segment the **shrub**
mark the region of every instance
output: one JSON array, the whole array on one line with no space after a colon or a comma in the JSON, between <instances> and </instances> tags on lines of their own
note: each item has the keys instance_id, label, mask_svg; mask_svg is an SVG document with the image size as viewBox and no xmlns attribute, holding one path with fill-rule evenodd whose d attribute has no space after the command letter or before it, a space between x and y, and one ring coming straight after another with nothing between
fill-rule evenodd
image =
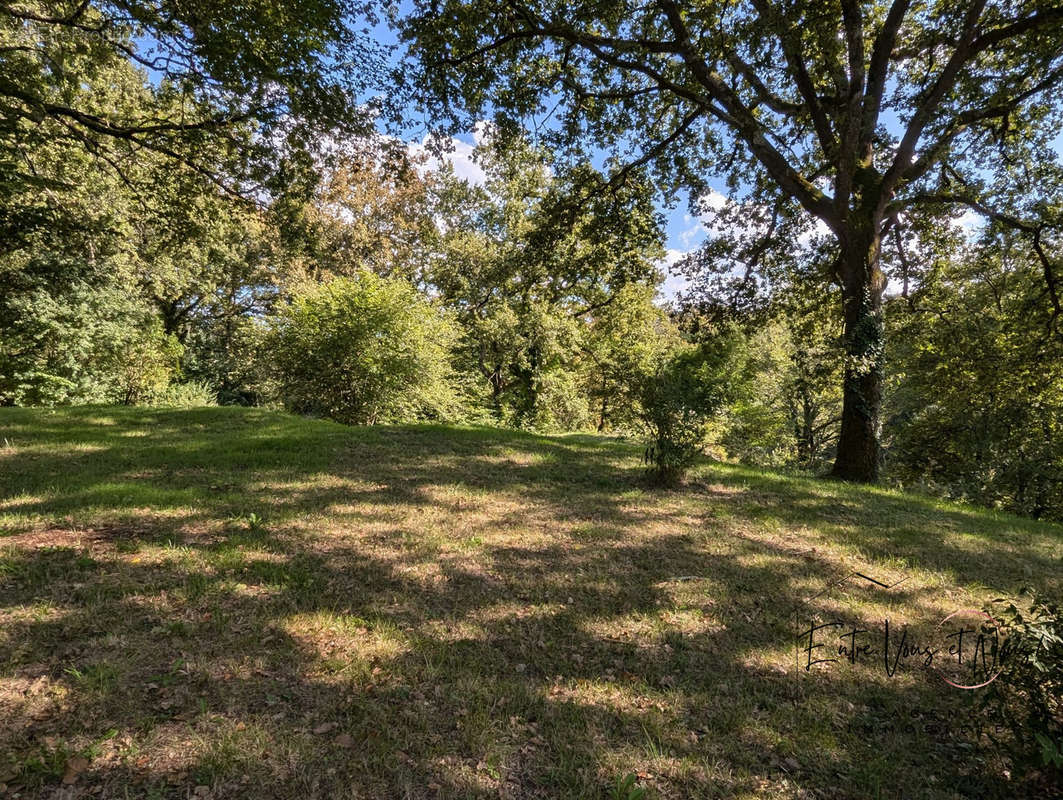
<instances>
[{"instance_id":1,"label":"shrub","mask_svg":"<svg viewBox=\"0 0 1063 800\"><path fill-rule=\"evenodd\" d=\"M103 359L104 372L110 376L110 384L106 392L106 399L111 402L127 405L149 404L167 389L177 372L183 348L175 337L164 332L161 323L154 320L142 330L122 331L124 338L116 337Z\"/></svg>"},{"instance_id":2,"label":"shrub","mask_svg":"<svg viewBox=\"0 0 1063 800\"><path fill-rule=\"evenodd\" d=\"M277 314L263 349L281 401L292 412L324 416L348 424L369 424L451 416L455 407L454 395L449 383L453 327L435 306L407 282L364 273L354 278L341 278L296 292L290 305Z\"/></svg>"},{"instance_id":3,"label":"shrub","mask_svg":"<svg viewBox=\"0 0 1063 800\"><path fill-rule=\"evenodd\" d=\"M122 403L131 405L150 401L154 394L166 387L176 373L183 349L175 338L166 334L151 308L124 286L93 287L76 283L53 292L43 289L15 296L7 302L0 302L0 405L56 405L86 403Z\"/></svg>"},{"instance_id":4,"label":"shrub","mask_svg":"<svg viewBox=\"0 0 1063 800\"><path fill-rule=\"evenodd\" d=\"M210 385L206 381L198 380L194 380L182 383L172 383L155 395L150 404L158 407L187 408L211 406L217 406L217 395Z\"/></svg>"},{"instance_id":5,"label":"shrub","mask_svg":"<svg viewBox=\"0 0 1063 800\"><path fill-rule=\"evenodd\" d=\"M700 453L709 419L735 395L738 386L735 336L722 335L702 344L678 350L652 375L642 381L640 416L652 438L645 455L652 479L666 485L678 482Z\"/></svg>"},{"instance_id":6,"label":"shrub","mask_svg":"<svg viewBox=\"0 0 1063 800\"><path fill-rule=\"evenodd\" d=\"M996 619L1005 638L1000 655L1001 674L988 687L981 700L989 724L1010 732L1010 738L1004 743L989 735L1010 757L1016 770L1022 774L1039 769L1063 778L1063 614L1057 604L1027 592L1031 599L1028 608L1021 610L1012 602L998 600L986 610Z\"/></svg>"}]
</instances>

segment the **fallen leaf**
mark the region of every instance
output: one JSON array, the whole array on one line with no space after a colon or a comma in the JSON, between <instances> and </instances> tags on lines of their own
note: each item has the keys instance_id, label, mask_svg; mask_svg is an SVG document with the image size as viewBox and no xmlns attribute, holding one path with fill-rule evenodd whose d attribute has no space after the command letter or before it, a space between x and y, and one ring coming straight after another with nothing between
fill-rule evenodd
<instances>
[{"instance_id":1,"label":"fallen leaf","mask_svg":"<svg viewBox=\"0 0 1063 800\"><path fill-rule=\"evenodd\" d=\"M336 737L335 741L339 746L347 748L353 747L354 743L353 738L349 734L343 733Z\"/></svg>"},{"instance_id":2,"label":"fallen leaf","mask_svg":"<svg viewBox=\"0 0 1063 800\"><path fill-rule=\"evenodd\" d=\"M80 757L76 757L67 761L65 774L62 779L62 783L68 785L75 783L80 775L88 768L89 764L87 759Z\"/></svg>"},{"instance_id":3,"label":"fallen leaf","mask_svg":"<svg viewBox=\"0 0 1063 800\"><path fill-rule=\"evenodd\" d=\"M323 723L319 725L312 730L315 735L321 735L327 733L336 727L335 723L327 722L329 723Z\"/></svg>"}]
</instances>

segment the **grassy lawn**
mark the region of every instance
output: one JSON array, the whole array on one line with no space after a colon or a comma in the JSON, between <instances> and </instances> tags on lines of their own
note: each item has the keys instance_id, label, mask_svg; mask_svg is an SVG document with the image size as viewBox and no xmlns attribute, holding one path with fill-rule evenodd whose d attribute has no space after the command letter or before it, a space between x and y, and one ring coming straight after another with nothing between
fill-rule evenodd
<instances>
[{"instance_id":1,"label":"grassy lawn","mask_svg":"<svg viewBox=\"0 0 1063 800\"><path fill-rule=\"evenodd\" d=\"M1014 796L1003 768L968 729L978 693L949 688L935 671L903 664L891 678L877 659L804 667L799 634L807 620L840 619L878 630L885 618L924 633L949 613L1028 584L1063 594L1063 528L876 489L850 487L705 462L682 491L658 492L643 485L639 447L592 436L545 437L491 429L424 426L357 429L258 410L229 408L170 411L82 407L58 410L0 409L0 784L23 797L492 798L613 798L618 778L635 772L648 797L940 798ZM895 587L886 589L849 575L857 570Z\"/></svg>"}]
</instances>

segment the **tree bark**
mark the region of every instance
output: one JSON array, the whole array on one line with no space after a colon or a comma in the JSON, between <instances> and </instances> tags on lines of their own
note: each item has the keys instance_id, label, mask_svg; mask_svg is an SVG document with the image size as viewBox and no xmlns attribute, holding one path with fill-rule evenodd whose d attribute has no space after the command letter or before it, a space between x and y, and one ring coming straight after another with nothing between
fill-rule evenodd
<instances>
[{"instance_id":1,"label":"tree bark","mask_svg":"<svg viewBox=\"0 0 1063 800\"><path fill-rule=\"evenodd\" d=\"M844 336L845 362L842 417L836 457L831 476L842 480L865 483L878 481L880 462L880 415L883 385L884 340L882 320L882 297L885 281L879 265L880 245L879 237L880 221L873 219L861 225L850 235L841 237L841 251L839 269L844 307Z\"/></svg>"},{"instance_id":2,"label":"tree bark","mask_svg":"<svg viewBox=\"0 0 1063 800\"><path fill-rule=\"evenodd\" d=\"M811 392L805 384L800 390L801 418L798 436L798 462L809 469L813 466L815 454L815 432L814 427L816 412L813 398L811 396Z\"/></svg>"}]
</instances>

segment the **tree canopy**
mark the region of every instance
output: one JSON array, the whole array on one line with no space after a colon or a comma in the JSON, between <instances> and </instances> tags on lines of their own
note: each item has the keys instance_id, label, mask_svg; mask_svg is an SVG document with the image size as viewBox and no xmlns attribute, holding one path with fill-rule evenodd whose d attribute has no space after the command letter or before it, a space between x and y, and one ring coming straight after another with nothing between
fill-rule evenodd
<instances>
[{"instance_id":1,"label":"tree canopy","mask_svg":"<svg viewBox=\"0 0 1063 800\"><path fill-rule=\"evenodd\" d=\"M503 127L534 123L547 139L576 158L598 148L607 152L617 184L640 165L653 166L666 194L680 186L702 192L713 174L772 205L783 216L819 219L831 233L830 279L842 290L846 353L842 424L834 475L872 481L879 471L878 436L883 374L881 300L888 281L881 262L882 237L924 208L956 203L1003 207L1016 199L1013 163L1043 157L1059 121L1058 89L1063 72L1063 7L1038 2L892 3L843 1L836 4L748 2L511 2L501 12L487 0L417 1L402 30L417 68L409 74L424 107L445 124L460 126L484 114L494 114Z\"/></svg>"},{"instance_id":2,"label":"tree canopy","mask_svg":"<svg viewBox=\"0 0 1063 800\"><path fill-rule=\"evenodd\" d=\"M315 0L300 4L296 14L289 4L268 0L226 5L198 2L89 2L85 0L27 1L0 3L0 147L9 154L36 137L74 142L132 181L128 164L147 151L206 176L228 190L250 196L259 187L285 191L308 180L307 171L328 142L369 134L381 101L367 97L382 79L383 53L364 30L352 26L372 13L370 5L338 0Z\"/></svg>"}]
</instances>

